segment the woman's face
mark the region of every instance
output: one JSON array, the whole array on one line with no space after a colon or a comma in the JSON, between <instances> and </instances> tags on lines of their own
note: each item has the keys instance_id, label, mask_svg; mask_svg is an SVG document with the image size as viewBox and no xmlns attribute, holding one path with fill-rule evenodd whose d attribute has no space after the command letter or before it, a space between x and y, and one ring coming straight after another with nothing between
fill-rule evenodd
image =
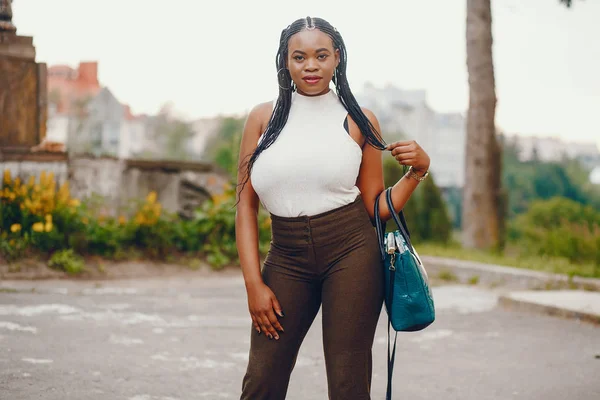
<instances>
[{"instance_id":1,"label":"woman's face","mask_svg":"<svg viewBox=\"0 0 600 400\"><path fill-rule=\"evenodd\" d=\"M288 44L288 49L287 66L290 72L291 77L297 88L297 91L301 94L311 96L323 94L329 90L329 84L332 79L335 69L339 63L339 50L334 50L331 37L317 29L312 30L303 30L290 37Z\"/></svg>"}]
</instances>

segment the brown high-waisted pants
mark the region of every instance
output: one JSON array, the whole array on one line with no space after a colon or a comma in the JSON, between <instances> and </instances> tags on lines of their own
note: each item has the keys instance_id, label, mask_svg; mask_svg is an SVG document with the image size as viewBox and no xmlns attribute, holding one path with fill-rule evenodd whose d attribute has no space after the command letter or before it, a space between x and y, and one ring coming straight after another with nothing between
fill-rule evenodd
<instances>
[{"instance_id":1,"label":"brown high-waisted pants","mask_svg":"<svg viewBox=\"0 0 600 400\"><path fill-rule=\"evenodd\" d=\"M241 400L285 400L291 373L294 367L299 348L322 304L323 345L327 376L329 400L370 400L370 391L372 371L372 348L376 327L383 304L383 272L380 262L377 238L360 194L353 203L315 216L286 218L272 215L272 236L271 247L262 270L263 281L271 288L281 305L285 317L279 319L286 332L279 333L279 340L269 339L252 328L248 367L242 383Z\"/></svg>"}]
</instances>

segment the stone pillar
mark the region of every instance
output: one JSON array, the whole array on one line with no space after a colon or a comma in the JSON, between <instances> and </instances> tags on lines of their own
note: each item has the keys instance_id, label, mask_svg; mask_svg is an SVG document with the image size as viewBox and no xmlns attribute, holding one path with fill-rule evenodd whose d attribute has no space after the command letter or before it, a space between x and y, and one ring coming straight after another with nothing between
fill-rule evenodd
<instances>
[{"instance_id":1,"label":"stone pillar","mask_svg":"<svg viewBox=\"0 0 600 400\"><path fill-rule=\"evenodd\" d=\"M16 152L20 153L29 152L30 148L40 143L45 135L45 129L47 110L46 68L44 64L37 64L35 60L36 54L32 37L20 36L16 34L17 29L12 22L12 15L11 0L0 0L0 153Z\"/></svg>"}]
</instances>

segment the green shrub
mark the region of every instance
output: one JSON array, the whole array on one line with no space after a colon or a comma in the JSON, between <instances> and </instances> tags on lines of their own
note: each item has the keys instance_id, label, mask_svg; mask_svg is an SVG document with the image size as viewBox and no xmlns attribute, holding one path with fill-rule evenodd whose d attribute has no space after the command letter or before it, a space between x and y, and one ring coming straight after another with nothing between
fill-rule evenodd
<instances>
[{"instance_id":1,"label":"green shrub","mask_svg":"<svg viewBox=\"0 0 600 400\"><path fill-rule=\"evenodd\" d=\"M71 249L66 250L59 250L53 254L48 262L48 266L51 268L56 269L67 272L69 274L78 274L84 271L85 263L84 265L84 260Z\"/></svg>"},{"instance_id":2,"label":"green shrub","mask_svg":"<svg viewBox=\"0 0 600 400\"><path fill-rule=\"evenodd\" d=\"M427 179L420 184L410 197L403 210L412 239L416 242L423 241L446 243L450 242L452 231L452 225L447 208L440 191L436 184L432 174ZM391 187L403 176L404 172L395 159L388 158L383 162L385 187ZM397 229L394 222L391 219L386 226L387 231L392 231Z\"/></svg>"},{"instance_id":3,"label":"green shrub","mask_svg":"<svg viewBox=\"0 0 600 400\"><path fill-rule=\"evenodd\" d=\"M0 233L0 258L4 259L7 262L13 262L23 257L26 253L29 246L29 239L27 234L22 236L13 234L9 235L4 232Z\"/></svg>"},{"instance_id":4,"label":"green shrub","mask_svg":"<svg viewBox=\"0 0 600 400\"><path fill-rule=\"evenodd\" d=\"M52 174L41 173L38 184L34 176L25 184L5 171L2 178L0 193L0 257L9 262L23 257L28 250L54 254L53 267L76 272L78 268L76 262L67 264L57 262L70 255L96 255L111 259L123 259L133 254L170 261L180 255L204 256L216 269L238 261L235 231L235 198L234 185L227 185L225 193L215 196L200 207L192 220L185 220L176 215L163 212L155 192L150 192L145 199L132 201L118 216L111 215L101 197L93 196L82 203L70 197L68 183L58 186ZM261 209L259 213L259 250L264 255L269 249L271 236L269 215Z\"/></svg>"},{"instance_id":5,"label":"green shrub","mask_svg":"<svg viewBox=\"0 0 600 400\"><path fill-rule=\"evenodd\" d=\"M236 215L235 200L235 193L232 189L223 194L205 202L201 208L197 210L195 217L198 229L197 234L204 238L202 249L207 256L207 260L213 267L220 268L233 262L237 262L238 258L236 242L235 219ZM271 223L270 216L261 209L258 216L259 240L259 251L263 254L268 251L271 235L270 227Z\"/></svg>"},{"instance_id":6,"label":"green shrub","mask_svg":"<svg viewBox=\"0 0 600 400\"><path fill-rule=\"evenodd\" d=\"M565 258L572 262L593 262L600 266L600 213L590 206L586 206L569 199L557 197L547 200L541 200L534 202L526 213L515 219L511 226L510 236L513 241L517 242L523 251L546 256Z\"/></svg>"}]
</instances>

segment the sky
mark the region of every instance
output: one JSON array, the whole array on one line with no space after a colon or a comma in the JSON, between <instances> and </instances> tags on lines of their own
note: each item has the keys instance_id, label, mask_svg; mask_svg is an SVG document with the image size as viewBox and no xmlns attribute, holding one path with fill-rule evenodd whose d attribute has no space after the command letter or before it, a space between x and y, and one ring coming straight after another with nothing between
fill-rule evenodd
<instances>
[{"instance_id":1,"label":"sky","mask_svg":"<svg viewBox=\"0 0 600 400\"><path fill-rule=\"evenodd\" d=\"M298 2L275 0L207 1L202 0L13 0L14 21L20 35L34 36L38 62L76 66L81 61L99 61L99 82L111 90L121 102L129 104L134 113L155 113L168 101L179 114L189 119L246 112L257 104L277 97L275 58L281 30L296 19L310 15L327 19L343 36L348 52L348 78L352 90L358 94L367 81L379 86L391 84L401 88L426 90L429 105L438 112L465 112L468 106L468 83L465 40L466 0L376 0L353 2L346 0L305 0ZM568 140L600 143L600 46L597 41L600 36L600 0L574 0L574 7L568 9L555 0L492 0L495 72L497 97L496 123L504 132L528 135L555 136Z\"/></svg>"}]
</instances>

